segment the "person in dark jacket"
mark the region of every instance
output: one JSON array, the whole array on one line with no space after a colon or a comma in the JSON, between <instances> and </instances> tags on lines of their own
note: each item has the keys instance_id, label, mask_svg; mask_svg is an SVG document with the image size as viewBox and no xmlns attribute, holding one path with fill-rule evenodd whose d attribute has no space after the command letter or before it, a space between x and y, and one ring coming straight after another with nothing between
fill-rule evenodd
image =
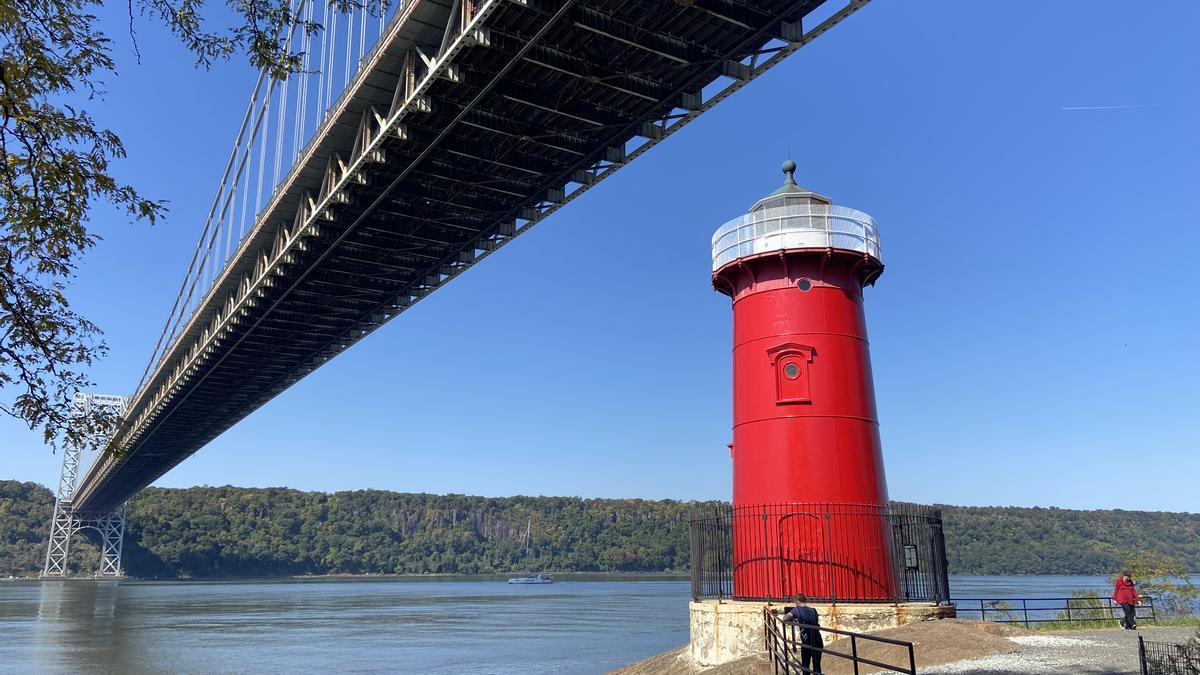
<instances>
[{"instance_id":1,"label":"person in dark jacket","mask_svg":"<svg viewBox=\"0 0 1200 675\"><path fill-rule=\"evenodd\" d=\"M1115 583L1113 598L1123 609L1124 616L1121 620L1121 626L1127 630L1136 630L1136 608L1142 596L1137 591L1135 583L1132 579L1129 571L1125 570Z\"/></svg>"},{"instance_id":2,"label":"person in dark jacket","mask_svg":"<svg viewBox=\"0 0 1200 675\"><path fill-rule=\"evenodd\" d=\"M821 663L823 639L819 630L819 616L815 608L806 605L806 597L802 595L795 598L796 605L787 611L786 619L803 625L800 629L801 653L801 663L804 673L822 674Z\"/></svg>"}]
</instances>

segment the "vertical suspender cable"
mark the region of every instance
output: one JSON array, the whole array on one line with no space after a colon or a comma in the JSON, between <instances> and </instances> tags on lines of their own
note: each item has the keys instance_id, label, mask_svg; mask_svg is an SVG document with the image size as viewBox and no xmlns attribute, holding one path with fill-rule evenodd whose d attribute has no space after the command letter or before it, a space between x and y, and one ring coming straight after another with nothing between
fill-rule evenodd
<instances>
[{"instance_id":1,"label":"vertical suspender cable","mask_svg":"<svg viewBox=\"0 0 1200 675\"><path fill-rule=\"evenodd\" d=\"M222 218L226 225L227 235L227 259L231 254L228 250L230 247L230 243L233 239L234 221L233 211L231 210L228 218ZM239 240L240 242L240 235Z\"/></svg>"},{"instance_id":2,"label":"vertical suspender cable","mask_svg":"<svg viewBox=\"0 0 1200 675\"><path fill-rule=\"evenodd\" d=\"M317 90L315 99L316 103L314 113L314 130L319 127L323 106L325 83L329 68L327 66L329 49L328 48L329 41L330 11L330 0L324 0L323 21L321 35L321 60L318 75Z\"/></svg>"},{"instance_id":3,"label":"vertical suspender cable","mask_svg":"<svg viewBox=\"0 0 1200 675\"><path fill-rule=\"evenodd\" d=\"M348 87L352 70L353 37L354 29L354 19L352 11L346 14L347 31L346 32L346 46L344 56L344 69L345 73L343 83L342 92Z\"/></svg>"},{"instance_id":4,"label":"vertical suspender cable","mask_svg":"<svg viewBox=\"0 0 1200 675\"><path fill-rule=\"evenodd\" d=\"M359 62L356 66L356 71L361 65L361 61L363 57L365 46L366 24L367 12L365 3L359 9L360 26L359 35L358 62Z\"/></svg>"},{"instance_id":5,"label":"vertical suspender cable","mask_svg":"<svg viewBox=\"0 0 1200 675\"><path fill-rule=\"evenodd\" d=\"M331 59L329 46L330 42L330 31L335 20L335 16L330 5L331 0L326 0L326 19L322 36L322 63L320 72L319 85L313 128L314 137L322 121L325 105L325 92L328 86Z\"/></svg>"},{"instance_id":6,"label":"vertical suspender cable","mask_svg":"<svg viewBox=\"0 0 1200 675\"><path fill-rule=\"evenodd\" d=\"M304 92L301 103L300 132L297 154L307 145L308 140L306 127L313 81L317 76L315 69L316 63L312 56L312 52L315 48L311 33L306 33L305 39L306 51L304 59L307 73L304 81L303 92ZM317 0L310 0L308 8L308 14L310 21L314 12L314 7Z\"/></svg>"},{"instance_id":7,"label":"vertical suspender cable","mask_svg":"<svg viewBox=\"0 0 1200 675\"><path fill-rule=\"evenodd\" d=\"M304 139L304 131L309 84L312 78L310 70L311 58L310 54L312 41L310 32L307 27L312 18L314 0L308 0L305 4L305 25L304 42L301 65L297 90L297 110L295 124L295 130L293 146L293 156L298 158L303 146Z\"/></svg>"},{"instance_id":8,"label":"vertical suspender cable","mask_svg":"<svg viewBox=\"0 0 1200 675\"><path fill-rule=\"evenodd\" d=\"M266 113L265 117L266 125L260 138L258 167L255 194L255 209L251 221L253 223L257 222L257 215L261 210L264 176L266 162L268 138L270 125L270 108L275 101L273 95L278 88L277 82L268 92L265 102Z\"/></svg>"},{"instance_id":9,"label":"vertical suspender cable","mask_svg":"<svg viewBox=\"0 0 1200 675\"><path fill-rule=\"evenodd\" d=\"M283 141L286 135L287 128L285 125L288 106L289 81L291 77L289 72L279 84L280 90L274 137L275 143L272 166L272 178L268 194L273 197L280 175L283 150Z\"/></svg>"},{"instance_id":10,"label":"vertical suspender cable","mask_svg":"<svg viewBox=\"0 0 1200 675\"><path fill-rule=\"evenodd\" d=\"M228 260L231 254L232 242L233 238L232 233L233 229L232 226L225 226L225 259ZM229 225L223 218L222 223Z\"/></svg>"},{"instance_id":11,"label":"vertical suspender cable","mask_svg":"<svg viewBox=\"0 0 1200 675\"><path fill-rule=\"evenodd\" d=\"M223 256L220 244L222 236L228 236L229 229L224 226L224 221L219 221L217 228L217 245L213 254L211 255L212 261L210 265L210 279L215 281L218 272L227 255L227 251Z\"/></svg>"},{"instance_id":12,"label":"vertical suspender cable","mask_svg":"<svg viewBox=\"0 0 1200 675\"><path fill-rule=\"evenodd\" d=\"M283 151L283 140L285 136L285 126L288 98L288 83L290 75L279 84L281 89L276 126L272 178L270 194L273 195L280 176Z\"/></svg>"},{"instance_id":13,"label":"vertical suspender cable","mask_svg":"<svg viewBox=\"0 0 1200 675\"><path fill-rule=\"evenodd\" d=\"M200 286L202 289L208 287L211 268L211 257L207 255L207 250L206 253L202 260L200 280ZM213 231L213 235L219 237L220 227L219 222L218 225Z\"/></svg>"},{"instance_id":14,"label":"vertical suspender cable","mask_svg":"<svg viewBox=\"0 0 1200 675\"><path fill-rule=\"evenodd\" d=\"M307 80L307 38L302 48L300 72L296 74L297 80L294 89L295 106L292 121L292 135L291 156L293 160L298 155L300 147L300 129L302 117L304 91Z\"/></svg>"},{"instance_id":15,"label":"vertical suspender cable","mask_svg":"<svg viewBox=\"0 0 1200 675\"><path fill-rule=\"evenodd\" d=\"M332 96L334 73L334 65L337 25L338 12L335 8L331 8L331 17L329 34L329 38L327 43L330 55L327 65L329 73L326 79L326 89L321 118L322 121L326 119L332 100Z\"/></svg>"},{"instance_id":16,"label":"vertical suspender cable","mask_svg":"<svg viewBox=\"0 0 1200 675\"><path fill-rule=\"evenodd\" d=\"M247 180L241 187L241 207L240 211L241 215L238 221L238 226L239 238L244 235L248 218L248 214L249 208L248 203L248 199L250 191ZM242 170L246 161L246 153L252 153L254 140L253 137L243 155L238 171L239 180L242 176ZM233 208L236 212L236 203Z\"/></svg>"}]
</instances>

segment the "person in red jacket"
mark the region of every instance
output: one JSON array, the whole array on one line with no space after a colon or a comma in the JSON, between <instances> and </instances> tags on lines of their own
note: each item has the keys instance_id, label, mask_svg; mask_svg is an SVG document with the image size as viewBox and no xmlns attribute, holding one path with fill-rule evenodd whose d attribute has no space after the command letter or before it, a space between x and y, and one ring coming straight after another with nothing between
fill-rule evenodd
<instances>
[{"instance_id":1,"label":"person in red jacket","mask_svg":"<svg viewBox=\"0 0 1200 675\"><path fill-rule=\"evenodd\" d=\"M1129 571L1125 570L1117 580L1114 587L1113 600L1121 606L1124 612L1124 616L1121 620L1122 627L1127 630L1136 630L1136 608L1142 596L1137 591L1135 583L1132 579Z\"/></svg>"}]
</instances>

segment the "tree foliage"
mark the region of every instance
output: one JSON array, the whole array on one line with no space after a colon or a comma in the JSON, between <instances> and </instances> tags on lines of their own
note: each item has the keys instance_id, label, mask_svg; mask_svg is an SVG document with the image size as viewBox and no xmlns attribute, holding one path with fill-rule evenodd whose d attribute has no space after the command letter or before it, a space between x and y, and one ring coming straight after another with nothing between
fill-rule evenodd
<instances>
[{"instance_id":1,"label":"tree foliage","mask_svg":"<svg viewBox=\"0 0 1200 675\"><path fill-rule=\"evenodd\" d=\"M1128 552L1156 552L1178 560L1193 573L1200 572L1200 514L1106 510L1089 511L1051 508L978 507L943 506L947 549L952 572L964 574L1112 574L1119 571Z\"/></svg>"},{"instance_id":2,"label":"tree foliage","mask_svg":"<svg viewBox=\"0 0 1200 675\"><path fill-rule=\"evenodd\" d=\"M689 504L671 501L531 497L489 498L454 495L405 494L373 490L331 493L305 492L281 488L261 489L195 487L186 490L149 488L129 502L124 559L128 574L141 577L193 577L427 573L463 574L535 571L630 572L686 571ZM40 569L52 502L50 491L34 484L0 480L0 566L0 575L35 573ZM94 565L94 548L72 559L76 565ZM529 552L523 548L527 523L531 523Z\"/></svg>"},{"instance_id":3,"label":"tree foliage","mask_svg":"<svg viewBox=\"0 0 1200 675\"><path fill-rule=\"evenodd\" d=\"M0 241L0 412L21 419L32 429L40 429L48 443L68 442L95 445L102 436L92 432L112 424L99 416L72 425L70 401L74 392L92 386L86 370L107 352L98 326L71 309L67 289L81 258L99 242L90 219L96 208L123 210L131 219L153 223L165 214L165 203L149 198L114 175L111 164L127 154L116 132L98 126L88 108L102 104L105 78L115 75L111 40L98 25L95 0L0 0ZM302 56L286 39L292 25L312 34L321 25L301 20L293 0L228 0L228 12L217 11L218 20L204 21L204 0L128 0L131 41L135 14L164 23L205 67L217 60L243 53L252 65L280 79L299 69ZM360 5L352 0L341 0L343 11Z\"/></svg>"},{"instance_id":4,"label":"tree foliage","mask_svg":"<svg viewBox=\"0 0 1200 675\"><path fill-rule=\"evenodd\" d=\"M186 489L147 489L130 501L124 555L127 572L140 577L196 577L395 573L506 573L524 571L638 572L686 571L689 564L688 523L690 503L674 501L532 497L489 498L454 495L407 494L373 490L331 493L307 492L279 488L263 489L197 487ZM1127 532L1141 531L1149 545L1142 550L1177 556L1183 568L1200 571L1200 515L1133 512L1090 512L1057 510L943 507L952 574L1093 574L1120 571L1123 551L1133 547ZM52 497L48 489L31 483L0 481L0 575L37 573L44 557ZM1093 541L1095 549L1114 552L1078 556L1074 566L1063 563L1082 540ZM94 566L95 548L73 558L74 565ZM532 522L530 555L522 549L527 522ZM1045 537L1046 526L1058 535Z\"/></svg>"},{"instance_id":5,"label":"tree foliage","mask_svg":"<svg viewBox=\"0 0 1200 675\"><path fill-rule=\"evenodd\" d=\"M0 579L8 576L33 575L41 571L45 559L48 533L54 502L50 491L35 483L24 483L13 481L0 481ZM72 556L70 567L73 572L84 572L83 568L94 569L99 554L98 550L81 535L71 541Z\"/></svg>"},{"instance_id":6,"label":"tree foliage","mask_svg":"<svg viewBox=\"0 0 1200 675\"><path fill-rule=\"evenodd\" d=\"M1154 550L1135 552L1128 552L1124 555L1121 570L1111 577L1114 584L1121 572L1129 571L1132 578L1136 580L1139 593L1155 598L1156 607L1168 615L1181 616L1190 616L1200 596L1200 587L1191 581L1189 567L1181 560Z\"/></svg>"}]
</instances>

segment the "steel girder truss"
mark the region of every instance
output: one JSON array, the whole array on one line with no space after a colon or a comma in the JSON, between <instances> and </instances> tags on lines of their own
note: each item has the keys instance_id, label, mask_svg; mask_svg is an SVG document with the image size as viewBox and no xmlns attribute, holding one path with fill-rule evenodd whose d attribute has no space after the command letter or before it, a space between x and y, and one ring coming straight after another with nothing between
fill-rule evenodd
<instances>
[{"instance_id":1,"label":"steel girder truss","mask_svg":"<svg viewBox=\"0 0 1200 675\"><path fill-rule=\"evenodd\" d=\"M101 551L99 563L95 573L96 578L122 578L121 558L123 542L125 505L121 504L110 511L96 512L79 512L72 508L81 457L80 445L69 444L64 450L60 479L51 525L51 529L42 578L63 578L69 575L68 560L71 541L74 534L90 528L97 532ZM118 417L124 414L128 404L126 397L81 393L75 393L73 401L73 415L87 415L96 407L106 409Z\"/></svg>"}]
</instances>

